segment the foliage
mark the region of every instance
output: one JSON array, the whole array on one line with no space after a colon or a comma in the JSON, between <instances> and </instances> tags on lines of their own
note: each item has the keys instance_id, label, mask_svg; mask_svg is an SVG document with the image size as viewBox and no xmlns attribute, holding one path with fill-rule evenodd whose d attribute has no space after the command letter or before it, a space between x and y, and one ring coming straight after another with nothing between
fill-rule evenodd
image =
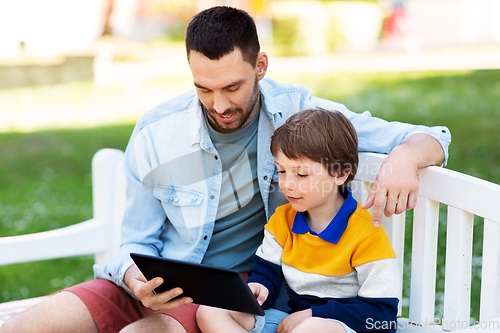
<instances>
[{"instance_id":1,"label":"foliage","mask_svg":"<svg viewBox=\"0 0 500 333\"><path fill-rule=\"evenodd\" d=\"M290 17L286 18L272 18L273 32L273 45L275 54L281 56L301 55L305 55L306 53L303 47L299 46L303 43L300 42L298 27L299 26L297 17Z\"/></svg>"}]
</instances>

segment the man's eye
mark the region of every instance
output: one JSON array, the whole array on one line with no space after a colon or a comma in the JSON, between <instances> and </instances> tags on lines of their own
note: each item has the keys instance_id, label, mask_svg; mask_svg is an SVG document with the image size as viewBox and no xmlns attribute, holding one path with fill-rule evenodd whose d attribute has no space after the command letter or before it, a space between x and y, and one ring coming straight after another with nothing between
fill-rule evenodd
<instances>
[{"instance_id":1,"label":"man's eye","mask_svg":"<svg viewBox=\"0 0 500 333\"><path fill-rule=\"evenodd\" d=\"M210 92L210 90L197 87L197 91L200 93L206 94Z\"/></svg>"},{"instance_id":2,"label":"man's eye","mask_svg":"<svg viewBox=\"0 0 500 333\"><path fill-rule=\"evenodd\" d=\"M236 92L239 88L240 87L236 87L234 88L228 88L228 91L231 92Z\"/></svg>"}]
</instances>

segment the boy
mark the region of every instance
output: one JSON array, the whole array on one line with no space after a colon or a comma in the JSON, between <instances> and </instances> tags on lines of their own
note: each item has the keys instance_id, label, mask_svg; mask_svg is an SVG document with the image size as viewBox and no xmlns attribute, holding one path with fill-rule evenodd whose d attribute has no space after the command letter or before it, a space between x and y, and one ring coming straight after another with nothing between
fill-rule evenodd
<instances>
[{"instance_id":1,"label":"boy","mask_svg":"<svg viewBox=\"0 0 500 333\"><path fill-rule=\"evenodd\" d=\"M266 310L266 316L256 318L252 315L208 307L200 307L197 314L198 325L203 332L261 332L265 324L266 331L321 332L368 332L367 321L380 322L379 327L394 327L397 314L398 268L393 250L383 227L375 228L372 224L372 216L352 197L348 184L354 178L358 165L357 135L350 121L339 112L320 109L310 109L294 114L274 134L271 141L271 151L276 161L279 186L289 203L279 207L266 225L264 239L254 258L255 268L247 284L265 310L270 308L277 298L283 276L293 294L289 303L293 311L291 315L274 309Z\"/></svg>"}]
</instances>

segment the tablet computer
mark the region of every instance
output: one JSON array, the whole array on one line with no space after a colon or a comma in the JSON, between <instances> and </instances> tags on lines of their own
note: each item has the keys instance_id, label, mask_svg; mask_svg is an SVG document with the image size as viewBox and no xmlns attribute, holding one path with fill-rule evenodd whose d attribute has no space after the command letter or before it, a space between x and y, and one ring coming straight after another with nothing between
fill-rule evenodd
<instances>
[{"instance_id":1,"label":"tablet computer","mask_svg":"<svg viewBox=\"0 0 500 333\"><path fill-rule=\"evenodd\" d=\"M132 258L140 270L148 281L156 277L161 277L165 282L154 290L158 293L178 287L182 288L184 292L178 297L191 297L194 303L263 316L264 312L249 288L243 277L238 271L234 270L176 260L134 253L130 253Z\"/></svg>"}]
</instances>

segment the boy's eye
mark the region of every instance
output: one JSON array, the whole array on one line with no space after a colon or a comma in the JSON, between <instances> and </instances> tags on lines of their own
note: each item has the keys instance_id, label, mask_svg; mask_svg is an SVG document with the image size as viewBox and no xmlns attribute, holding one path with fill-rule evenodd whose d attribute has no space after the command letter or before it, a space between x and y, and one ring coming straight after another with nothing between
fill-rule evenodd
<instances>
[{"instance_id":1,"label":"boy's eye","mask_svg":"<svg viewBox=\"0 0 500 333\"><path fill-rule=\"evenodd\" d=\"M309 176L306 174L297 174L300 178L305 178Z\"/></svg>"},{"instance_id":2,"label":"boy's eye","mask_svg":"<svg viewBox=\"0 0 500 333\"><path fill-rule=\"evenodd\" d=\"M285 174L285 171L282 171L278 170L277 172L280 174Z\"/></svg>"}]
</instances>

